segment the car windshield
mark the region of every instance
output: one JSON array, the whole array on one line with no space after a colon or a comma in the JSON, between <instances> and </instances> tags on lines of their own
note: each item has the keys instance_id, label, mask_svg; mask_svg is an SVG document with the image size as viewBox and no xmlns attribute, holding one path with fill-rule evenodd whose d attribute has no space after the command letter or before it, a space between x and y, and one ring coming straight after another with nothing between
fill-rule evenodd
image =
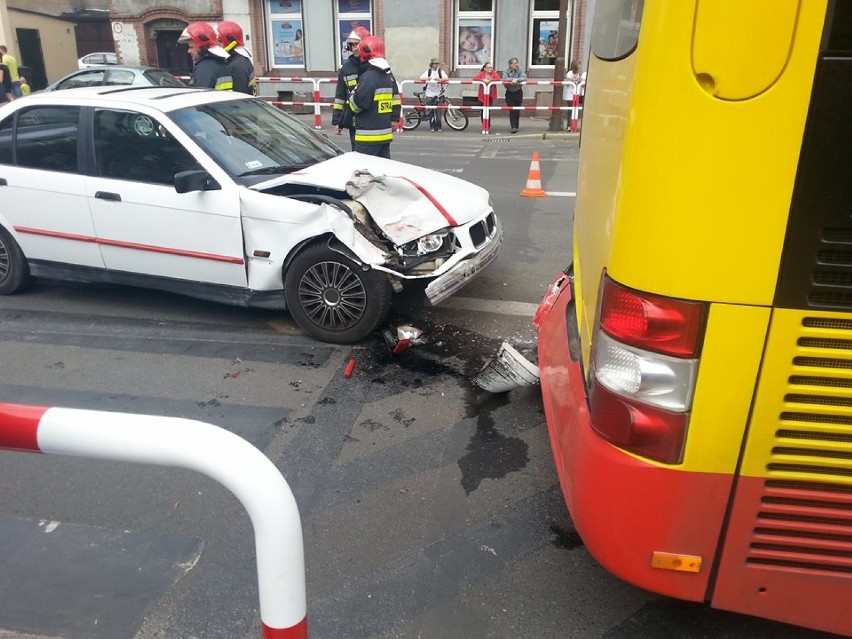
<instances>
[{"instance_id":1,"label":"car windshield","mask_svg":"<svg viewBox=\"0 0 852 639\"><path fill-rule=\"evenodd\" d=\"M250 185L269 179L270 175L289 173L340 155L343 151L326 139L287 114L259 99L246 98L232 101L212 103L184 109L171 113L172 120L186 133L238 182Z\"/></svg>"},{"instance_id":2,"label":"car windshield","mask_svg":"<svg viewBox=\"0 0 852 639\"><path fill-rule=\"evenodd\" d=\"M153 86L180 87L186 86L182 81L167 71L160 69L150 69L143 72L143 74Z\"/></svg>"}]
</instances>

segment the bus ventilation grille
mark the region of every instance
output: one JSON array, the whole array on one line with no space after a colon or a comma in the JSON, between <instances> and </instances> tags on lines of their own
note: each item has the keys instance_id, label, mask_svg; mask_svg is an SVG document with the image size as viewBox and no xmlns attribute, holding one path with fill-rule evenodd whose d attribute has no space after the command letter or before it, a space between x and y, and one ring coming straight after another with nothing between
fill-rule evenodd
<instances>
[{"instance_id":1,"label":"bus ventilation grille","mask_svg":"<svg viewBox=\"0 0 852 639\"><path fill-rule=\"evenodd\" d=\"M810 287L808 291L808 306L815 307L852 309L852 248L852 228L829 228L822 229L819 245L816 251L816 264L811 276Z\"/></svg>"},{"instance_id":2,"label":"bus ventilation grille","mask_svg":"<svg viewBox=\"0 0 852 639\"><path fill-rule=\"evenodd\" d=\"M747 558L747 563L775 567L852 576L852 486L812 482L767 480Z\"/></svg>"},{"instance_id":3,"label":"bus ventilation grille","mask_svg":"<svg viewBox=\"0 0 852 639\"><path fill-rule=\"evenodd\" d=\"M764 484L747 559L748 563L782 568L852 576L852 374L852 322L844 317L805 317L793 351L779 422L766 461L767 479Z\"/></svg>"}]
</instances>

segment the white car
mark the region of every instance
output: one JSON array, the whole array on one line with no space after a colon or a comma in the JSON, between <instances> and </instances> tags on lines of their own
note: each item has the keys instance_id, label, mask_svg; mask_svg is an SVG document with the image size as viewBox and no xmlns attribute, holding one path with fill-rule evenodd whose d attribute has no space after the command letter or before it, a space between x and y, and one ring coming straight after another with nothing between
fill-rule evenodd
<instances>
[{"instance_id":1,"label":"white car","mask_svg":"<svg viewBox=\"0 0 852 639\"><path fill-rule=\"evenodd\" d=\"M117 54L113 52L94 52L86 55L78 59L78 68L83 69L91 67L106 65L117 65L118 61Z\"/></svg>"},{"instance_id":2,"label":"white car","mask_svg":"<svg viewBox=\"0 0 852 639\"><path fill-rule=\"evenodd\" d=\"M332 343L351 343L365 338L387 317L392 293L413 280L427 280L426 296L434 305L454 293L496 257L503 235L487 191L463 180L417 166L356 153L346 153L319 134L263 100L231 92L161 87L93 87L38 93L0 108L0 295L22 290L32 277L125 284L175 292L236 305L286 310L309 335Z\"/></svg>"}]
</instances>

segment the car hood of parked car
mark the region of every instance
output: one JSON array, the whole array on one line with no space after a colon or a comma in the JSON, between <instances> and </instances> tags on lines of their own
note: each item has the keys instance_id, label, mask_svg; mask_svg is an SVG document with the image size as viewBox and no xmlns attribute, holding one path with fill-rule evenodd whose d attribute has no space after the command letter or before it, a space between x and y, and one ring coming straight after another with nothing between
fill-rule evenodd
<instances>
[{"instance_id":1,"label":"car hood of parked car","mask_svg":"<svg viewBox=\"0 0 852 639\"><path fill-rule=\"evenodd\" d=\"M490 210L489 195L485 189L461 179L418 166L357 153L346 153L309 167L254 186L258 190L289 184L312 186L344 192L350 197L364 205L373 219L394 242L402 243L448 227L464 225L483 216Z\"/></svg>"}]
</instances>

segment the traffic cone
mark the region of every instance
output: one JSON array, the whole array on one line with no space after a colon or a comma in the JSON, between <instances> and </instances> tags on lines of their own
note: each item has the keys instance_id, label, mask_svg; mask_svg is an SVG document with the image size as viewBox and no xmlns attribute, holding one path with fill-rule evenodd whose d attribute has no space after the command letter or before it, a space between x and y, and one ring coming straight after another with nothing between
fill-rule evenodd
<instances>
[{"instance_id":1,"label":"traffic cone","mask_svg":"<svg viewBox=\"0 0 852 639\"><path fill-rule=\"evenodd\" d=\"M532 159L527 182L526 187L521 191L520 195L526 197L542 197L546 196L546 192L541 188L541 179L539 161L539 157L537 152L533 152Z\"/></svg>"}]
</instances>

